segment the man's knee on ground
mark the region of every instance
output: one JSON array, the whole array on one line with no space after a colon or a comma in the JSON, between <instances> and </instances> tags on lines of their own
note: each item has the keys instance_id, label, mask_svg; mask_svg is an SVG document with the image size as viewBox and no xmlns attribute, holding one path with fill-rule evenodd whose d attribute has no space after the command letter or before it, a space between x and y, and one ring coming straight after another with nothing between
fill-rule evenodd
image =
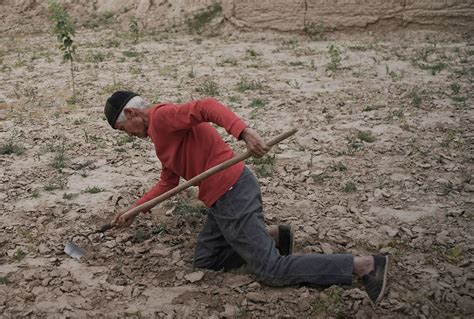
<instances>
[{"instance_id":1,"label":"man's knee on ground","mask_svg":"<svg viewBox=\"0 0 474 319\"><path fill-rule=\"evenodd\" d=\"M197 268L202 269L219 270L223 268L221 267L219 268L216 264L215 262L208 258L200 258L193 261L193 268L195 269Z\"/></svg>"}]
</instances>

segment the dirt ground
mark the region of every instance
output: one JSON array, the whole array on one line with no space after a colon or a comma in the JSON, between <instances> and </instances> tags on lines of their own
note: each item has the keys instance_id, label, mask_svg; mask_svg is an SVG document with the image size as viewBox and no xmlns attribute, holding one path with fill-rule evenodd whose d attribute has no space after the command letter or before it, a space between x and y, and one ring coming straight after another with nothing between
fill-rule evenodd
<instances>
[{"instance_id":1,"label":"dirt ground","mask_svg":"<svg viewBox=\"0 0 474 319\"><path fill-rule=\"evenodd\" d=\"M174 318L197 317L373 317L466 318L474 315L473 210L474 204L473 149L473 41L456 35L427 32L408 32L377 39L367 34L343 39L313 41L303 36L260 33L214 37L160 32L133 37L112 27L101 29L80 29L77 35L76 87L78 101L71 101L71 80L68 64L62 64L55 37L46 28L33 34L17 34L0 37L0 136L1 140L0 245L0 312L2 317L143 317ZM257 282L243 269L226 273L192 271L193 246L206 214L191 191L153 209L152 214L140 216L129 229L115 230L94 238L94 250L78 262L63 253L64 243L75 233L92 231L129 205L157 181L161 169L151 143L111 130L103 114L105 99L117 89L132 89L152 101L184 102L213 94L268 139L293 127L299 128L297 135L275 147L267 158L247 162L261 182L267 225L287 223L295 227L296 253L392 254L388 295L375 310L357 279L351 287L302 287L271 288ZM221 131L237 153L245 150L244 145Z\"/></svg>"}]
</instances>

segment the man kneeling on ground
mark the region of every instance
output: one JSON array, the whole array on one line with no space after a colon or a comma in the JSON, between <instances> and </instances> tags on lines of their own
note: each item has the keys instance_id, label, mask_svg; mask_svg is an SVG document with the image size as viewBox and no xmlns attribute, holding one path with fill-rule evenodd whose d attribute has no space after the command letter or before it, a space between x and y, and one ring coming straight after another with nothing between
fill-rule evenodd
<instances>
[{"instance_id":1,"label":"man kneeling on ground","mask_svg":"<svg viewBox=\"0 0 474 319\"><path fill-rule=\"evenodd\" d=\"M353 274L361 277L371 301L376 304L381 300L386 288L389 256L363 256L355 257L350 254L318 254L292 255L293 235L290 226L282 225L270 231L266 229L262 212L262 202L259 184L252 172L241 162L206 179L199 184L199 198L208 208L207 219L198 237L194 255L194 267L216 270L229 270L246 264L257 279L268 285L281 286L300 284L313 284L322 286L352 284ZM248 126L234 113L216 100L211 98L194 101L180 105L168 103L149 105L135 92L117 91L106 101L105 114L110 125L114 128L140 138L149 137L154 145L156 154L162 165L161 178L132 208L144 203L170 190L178 185L180 177L188 180L210 168L233 157L234 153L209 122L219 125L238 140L243 140L254 157L262 157L269 149L259 134ZM111 223L116 226L129 226L134 218L125 219L124 211L117 214Z\"/></svg>"}]
</instances>

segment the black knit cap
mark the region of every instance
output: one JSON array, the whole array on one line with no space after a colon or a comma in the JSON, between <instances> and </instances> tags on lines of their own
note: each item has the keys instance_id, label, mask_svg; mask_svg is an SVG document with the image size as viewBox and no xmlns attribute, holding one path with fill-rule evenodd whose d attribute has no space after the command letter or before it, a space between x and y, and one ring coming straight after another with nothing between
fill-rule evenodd
<instances>
[{"instance_id":1,"label":"black knit cap","mask_svg":"<svg viewBox=\"0 0 474 319\"><path fill-rule=\"evenodd\" d=\"M136 93L128 91L116 91L107 99L106 104L104 110L105 115L110 125L114 128L115 123L123 109L126 105L134 96L139 96Z\"/></svg>"}]
</instances>

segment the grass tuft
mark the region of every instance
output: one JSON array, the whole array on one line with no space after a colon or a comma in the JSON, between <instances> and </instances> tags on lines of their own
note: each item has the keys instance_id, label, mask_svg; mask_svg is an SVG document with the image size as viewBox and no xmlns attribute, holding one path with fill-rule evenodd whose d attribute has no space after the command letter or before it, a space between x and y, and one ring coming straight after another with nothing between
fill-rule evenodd
<instances>
[{"instance_id":1,"label":"grass tuft","mask_svg":"<svg viewBox=\"0 0 474 319\"><path fill-rule=\"evenodd\" d=\"M207 79L207 80L203 82L200 86L196 88L196 91L204 95L209 96L218 96L219 94L219 86L217 82L213 80Z\"/></svg>"},{"instance_id":2,"label":"grass tuft","mask_svg":"<svg viewBox=\"0 0 474 319\"><path fill-rule=\"evenodd\" d=\"M93 186L91 187L86 188L85 192L87 193L94 194L99 193L104 191L106 190L97 186Z\"/></svg>"}]
</instances>

